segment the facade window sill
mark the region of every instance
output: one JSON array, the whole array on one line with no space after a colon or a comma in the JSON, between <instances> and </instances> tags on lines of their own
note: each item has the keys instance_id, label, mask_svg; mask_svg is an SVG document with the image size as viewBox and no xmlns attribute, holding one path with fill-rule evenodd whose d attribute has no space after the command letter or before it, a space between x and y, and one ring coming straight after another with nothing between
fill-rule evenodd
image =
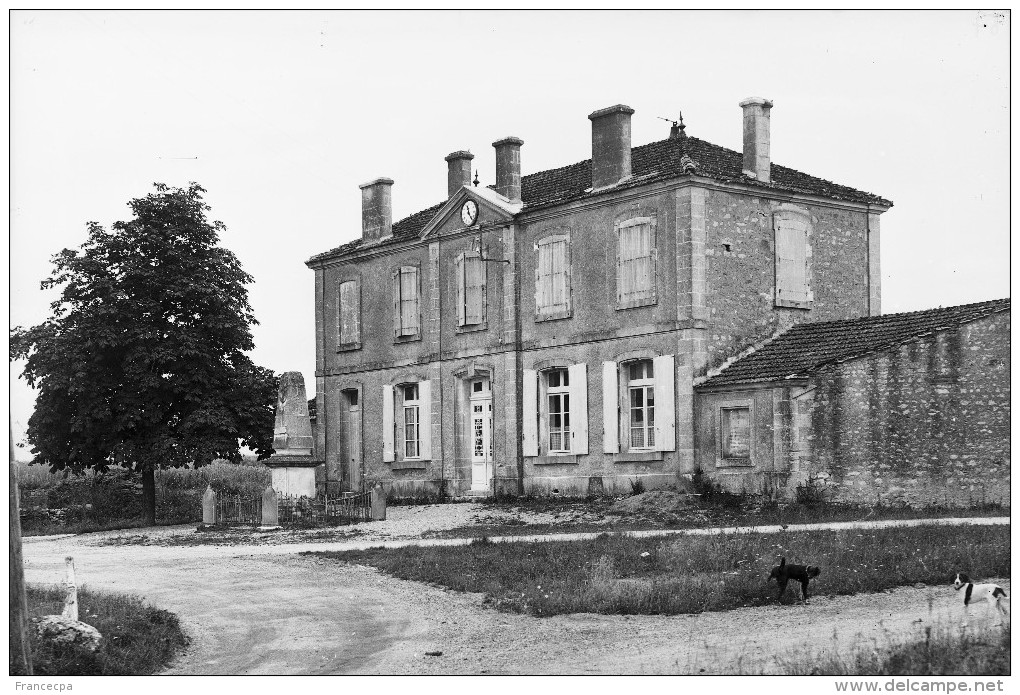
<instances>
[{"instance_id":1,"label":"facade window sill","mask_svg":"<svg viewBox=\"0 0 1020 695\"><path fill-rule=\"evenodd\" d=\"M753 468L754 466L753 462L748 458L737 459L718 459L716 463L717 468Z\"/></svg>"},{"instance_id":2,"label":"facade window sill","mask_svg":"<svg viewBox=\"0 0 1020 695\"><path fill-rule=\"evenodd\" d=\"M806 301L798 301L782 299L775 299L774 306L778 308L795 308L799 309L810 310L812 306L812 302L810 300Z\"/></svg>"},{"instance_id":3,"label":"facade window sill","mask_svg":"<svg viewBox=\"0 0 1020 695\"><path fill-rule=\"evenodd\" d=\"M536 465L578 464L578 455L574 454L553 454L534 457L530 457L530 460Z\"/></svg>"},{"instance_id":4,"label":"facade window sill","mask_svg":"<svg viewBox=\"0 0 1020 695\"><path fill-rule=\"evenodd\" d=\"M406 459L399 461L395 461L390 464L392 470L417 469L427 469L427 461L420 459Z\"/></svg>"},{"instance_id":5,"label":"facade window sill","mask_svg":"<svg viewBox=\"0 0 1020 695\"><path fill-rule=\"evenodd\" d=\"M488 326L487 322L481 322L483 323L459 326L455 329L457 334L477 332L487 330Z\"/></svg>"},{"instance_id":6,"label":"facade window sill","mask_svg":"<svg viewBox=\"0 0 1020 695\"><path fill-rule=\"evenodd\" d=\"M394 340L394 344L396 344L419 341L423 338L420 332L412 335L407 335L395 336Z\"/></svg>"},{"instance_id":7,"label":"facade window sill","mask_svg":"<svg viewBox=\"0 0 1020 695\"><path fill-rule=\"evenodd\" d=\"M616 307L617 311L648 306L653 306L657 304L657 297L649 297L647 298L627 301L618 303Z\"/></svg>"},{"instance_id":8,"label":"facade window sill","mask_svg":"<svg viewBox=\"0 0 1020 695\"><path fill-rule=\"evenodd\" d=\"M660 451L633 451L619 453L612 456L613 463L641 462L664 461L664 452Z\"/></svg>"},{"instance_id":9,"label":"facade window sill","mask_svg":"<svg viewBox=\"0 0 1020 695\"><path fill-rule=\"evenodd\" d=\"M354 343L345 343L337 345L337 352L344 352L358 350L362 348L362 342L356 342Z\"/></svg>"},{"instance_id":10,"label":"facade window sill","mask_svg":"<svg viewBox=\"0 0 1020 695\"><path fill-rule=\"evenodd\" d=\"M567 319L572 317L572 311L570 310L565 311L544 313L536 313L535 318L535 323L540 322L556 320Z\"/></svg>"}]
</instances>

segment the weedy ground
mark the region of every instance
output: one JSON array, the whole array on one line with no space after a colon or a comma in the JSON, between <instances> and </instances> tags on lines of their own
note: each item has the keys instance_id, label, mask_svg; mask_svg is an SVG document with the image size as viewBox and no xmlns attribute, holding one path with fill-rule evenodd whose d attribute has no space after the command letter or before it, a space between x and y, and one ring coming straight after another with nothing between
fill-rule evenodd
<instances>
[{"instance_id":1,"label":"weedy ground","mask_svg":"<svg viewBox=\"0 0 1020 695\"><path fill-rule=\"evenodd\" d=\"M59 647L38 638L33 623L29 627L34 675L149 675L163 670L188 643L176 614L147 605L138 597L79 589L79 619L99 630L103 637L99 650L93 654L75 647ZM33 618L62 613L65 593L64 587L27 586L28 615Z\"/></svg>"},{"instance_id":2,"label":"weedy ground","mask_svg":"<svg viewBox=\"0 0 1020 695\"><path fill-rule=\"evenodd\" d=\"M925 628L925 638L897 642L880 650L868 645L862 645L841 654L829 654L820 658L807 653L783 662L784 670L789 675L839 675L903 676L908 675L937 676L958 675L967 676L990 675L1010 675L1010 627L975 633L943 626Z\"/></svg>"},{"instance_id":3,"label":"weedy ground","mask_svg":"<svg viewBox=\"0 0 1020 695\"><path fill-rule=\"evenodd\" d=\"M774 534L745 533L724 535L642 538L601 535L592 540L568 542L493 542L484 537L462 547L410 547L315 554L341 561L372 566L399 578L431 583L459 591L484 593L489 604L501 610L544 616L583 612L610 614L681 614L725 610L776 602L776 584L764 581L781 555L791 563L809 563L822 567L822 575L811 583L814 596L874 592L914 583L941 584L950 582L952 568L968 567L975 577L1006 577L1010 576L1009 528L1004 526L933 526L869 530L791 531ZM799 585L790 586L783 602L799 600Z\"/></svg>"}]
</instances>

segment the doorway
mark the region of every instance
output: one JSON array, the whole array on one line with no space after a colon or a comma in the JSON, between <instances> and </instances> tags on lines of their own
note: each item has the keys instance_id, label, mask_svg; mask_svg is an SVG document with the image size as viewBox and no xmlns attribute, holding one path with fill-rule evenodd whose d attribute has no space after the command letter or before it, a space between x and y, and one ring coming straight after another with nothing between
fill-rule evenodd
<instances>
[{"instance_id":1,"label":"doorway","mask_svg":"<svg viewBox=\"0 0 1020 695\"><path fill-rule=\"evenodd\" d=\"M362 426L361 407L358 389L346 389L341 391L341 454L343 458L341 468L341 491L360 491L362 484Z\"/></svg>"},{"instance_id":2,"label":"doorway","mask_svg":"<svg viewBox=\"0 0 1020 695\"><path fill-rule=\"evenodd\" d=\"M471 450L471 492L488 492L492 473L493 452L492 433L492 397L489 379L482 378L469 381L469 414Z\"/></svg>"}]
</instances>

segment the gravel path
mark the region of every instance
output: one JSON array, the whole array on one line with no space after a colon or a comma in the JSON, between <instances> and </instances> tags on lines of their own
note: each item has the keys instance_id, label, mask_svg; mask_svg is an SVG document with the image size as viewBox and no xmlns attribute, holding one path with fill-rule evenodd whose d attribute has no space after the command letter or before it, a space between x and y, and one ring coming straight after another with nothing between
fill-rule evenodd
<instances>
[{"instance_id":1,"label":"gravel path","mask_svg":"<svg viewBox=\"0 0 1020 695\"><path fill-rule=\"evenodd\" d=\"M899 589L891 592L847 597L814 597L809 605L769 606L693 616L609 616L582 614L544 618L500 613L482 605L482 595L459 593L386 576L371 568L345 565L315 557L292 555L301 549L339 549L413 541L423 530L467 526L481 505L442 505L442 515L427 507L391 508L390 520L372 525L371 533L344 543L301 543L271 546L99 546L101 539L139 531L25 539L26 580L51 584L62 580L64 555L74 555L79 581L91 587L137 594L181 616L194 641L186 656L169 671L175 674L302 674L381 673L392 674L561 673L586 674L774 672L780 663L808 650L847 651L854 643L875 644L923 632L925 625L959 623L959 595L949 586ZM954 519L947 523L1008 523L1008 519ZM159 534L194 533L193 526L146 531ZM446 544L457 539L423 541Z\"/></svg>"}]
</instances>

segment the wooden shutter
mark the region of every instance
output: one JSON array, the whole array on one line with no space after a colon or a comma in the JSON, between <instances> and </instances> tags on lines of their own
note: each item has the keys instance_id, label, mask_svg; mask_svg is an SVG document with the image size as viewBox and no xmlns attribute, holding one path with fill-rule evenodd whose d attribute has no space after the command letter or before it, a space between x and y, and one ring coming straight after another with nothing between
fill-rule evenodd
<instances>
[{"instance_id":1,"label":"wooden shutter","mask_svg":"<svg viewBox=\"0 0 1020 695\"><path fill-rule=\"evenodd\" d=\"M551 256L551 246L547 243L543 243L538 245L538 257L536 267L536 310L541 313L549 310L551 301L551 267L552 263Z\"/></svg>"},{"instance_id":2,"label":"wooden shutter","mask_svg":"<svg viewBox=\"0 0 1020 695\"><path fill-rule=\"evenodd\" d=\"M357 281L352 280L341 283L339 289L339 327L338 344L343 345L351 345L360 342L360 295Z\"/></svg>"},{"instance_id":3,"label":"wooden shutter","mask_svg":"<svg viewBox=\"0 0 1020 695\"><path fill-rule=\"evenodd\" d=\"M618 401L619 379L616 362L609 361L603 362L602 369L603 424L603 453L619 453L619 411Z\"/></svg>"},{"instance_id":4,"label":"wooden shutter","mask_svg":"<svg viewBox=\"0 0 1020 695\"><path fill-rule=\"evenodd\" d=\"M655 444L655 449L659 451L674 451L676 438L675 431L675 380L674 355L664 355L653 359L654 385L654 414L655 424L654 428Z\"/></svg>"},{"instance_id":5,"label":"wooden shutter","mask_svg":"<svg viewBox=\"0 0 1020 695\"><path fill-rule=\"evenodd\" d=\"M587 400L587 364L581 363L568 366L570 403L571 453L576 454L588 454L588 423Z\"/></svg>"},{"instance_id":6,"label":"wooden shutter","mask_svg":"<svg viewBox=\"0 0 1020 695\"><path fill-rule=\"evenodd\" d=\"M419 333L420 317L419 296L420 298L419 275L417 267L409 266L401 269L401 288L402 312L401 321L404 335L415 335Z\"/></svg>"},{"instance_id":7,"label":"wooden shutter","mask_svg":"<svg viewBox=\"0 0 1020 695\"><path fill-rule=\"evenodd\" d=\"M393 323L394 337L402 336L401 310L401 269L396 269L393 273L392 288L394 312L393 319Z\"/></svg>"},{"instance_id":8,"label":"wooden shutter","mask_svg":"<svg viewBox=\"0 0 1020 695\"><path fill-rule=\"evenodd\" d=\"M456 296L458 319L458 326L464 326L466 315L466 272L465 255L462 253L457 256L455 262L455 273L457 290Z\"/></svg>"},{"instance_id":9,"label":"wooden shutter","mask_svg":"<svg viewBox=\"0 0 1020 695\"><path fill-rule=\"evenodd\" d=\"M484 320L484 303L485 265L479 256L469 256L464 261L465 273L466 315L465 320L467 324L472 325L481 324Z\"/></svg>"},{"instance_id":10,"label":"wooden shutter","mask_svg":"<svg viewBox=\"0 0 1020 695\"><path fill-rule=\"evenodd\" d=\"M633 226L620 228L618 239L618 250L620 261L618 300L622 303L632 301L635 289L635 257L636 253L635 244L635 233L638 228Z\"/></svg>"},{"instance_id":11,"label":"wooden shutter","mask_svg":"<svg viewBox=\"0 0 1020 695\"><path fill-rule=\"evenodd\" d=\"M431 407L432 403L431 392L431 381L426 380L418 383L419 411L419 424L420 458L427 460L432 460L432 430Z\"/></svg>"},{"instance_id":12,"label":"wooden shutter","mask_svg":"<svg viewBox=\"0 0 1020 695\"><path fill-rule=\"evenodd\" d=\"M394 396L393 385L389 384L382 385L383 393L383 421L382 425L383 433L383 462L394 462Z\"/></svg>"},{"instance_id":13,"label":"wooden shutter","mask_svg":"<svg viewBox=\"0 0 1020 695\"><path fill-rule=\"evenodd\" d=\"M538 455L538 429L537 425L538 415L538 403L537 374L535 370L523 369L522 395L523 405L522 420L522 439L524 456L533 457Z\"/></svg>"},{"instance_id":14,"label":"wooden shutter","mask_svg":"<svg viewBox=\"0 0 1020 695\"><path fill-rule=\"evenodd\" d=\"M807 229L805 221L777 215L775 223L776 263L776 277L777 299L781 300L801 302L807 301L808 295L806 264Z\"/></svg>"}]
</instances>

